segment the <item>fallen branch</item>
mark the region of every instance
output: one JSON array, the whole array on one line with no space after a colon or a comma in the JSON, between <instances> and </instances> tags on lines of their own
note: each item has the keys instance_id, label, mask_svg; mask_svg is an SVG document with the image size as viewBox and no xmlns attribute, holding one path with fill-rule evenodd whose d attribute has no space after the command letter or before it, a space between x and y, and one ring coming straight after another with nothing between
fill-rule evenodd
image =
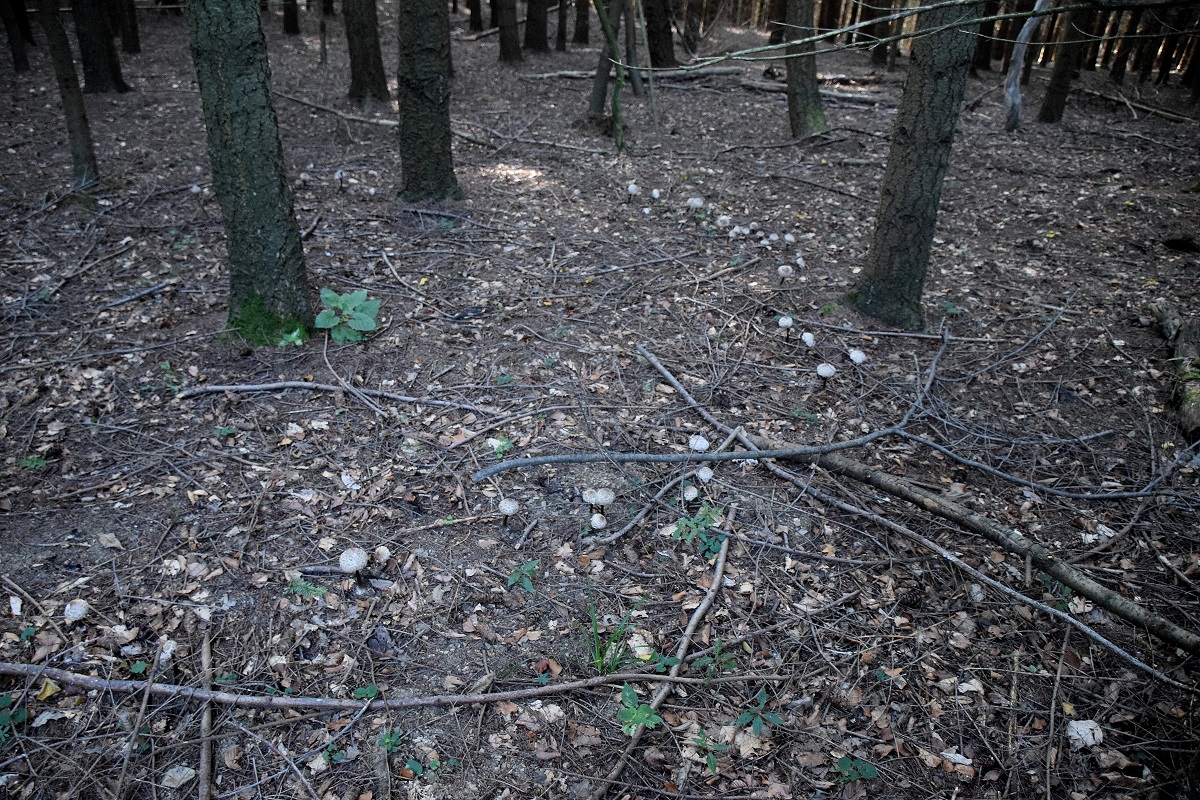
<instances>
[{"instance_id":1,"label":"fallen branch","mask_svg":"<svg viewBox=\"0 0 1200 800\"><path fill-rule=\"evenodd\" d=\"M869 106L885 105L887 101L880 98L830 90L820 89L819 93L821 97L842 101L862 103ZM741 87L748 89L774 93L787 93L787 83L776 81L767 81L744 78L740 82Z\"/></svg>"},{"instance_id":2,"label":"fallen branch","mask_svg":"<svg viewBox=\"0 0 1200 800\"><path fill-rule=\"evenodd\" d=\"M1180 427L1189 442L1194 443L1200 440L1200 326L1193 322L1185 322L1178 312L1161 300L1150 304L1149 310L1159 324L1161 331L1171 350L1171 361L1174 367L1175 379L1173 398L1178 409Z\"/></svg>"},{"instance_id":3,"label":"fallen branch","mask_svg":"<svg viewBox=\"0 0 1200 800\"><path fill-rule=\"evenodd\" d=\"M245 695L236 693L174 684L153 683L148 686L146 681L107 679L39 665L0 662L0 675L19 676L34 679L45 678L59 683L107 693L128 694L140 692L211 703L236 708L277 709L315 709L329 711L360 709L375 711L478 704L523 700L629 681L675 682L696 685L710 685L714 683L778 680L778 675L743 675L702 678L673 677L654 673L617 673L562 683L501 692L377 699L365 704L361 700L315 697Z\"/></svg>"},{"instance_id":4,"label":"fallen branch","mask_svg":"<svg viewBox=\"0 0 1200 800\"><path fill-rule=\"evenodd\" d=\"M697 79L716 76L741 74L743 70L739 67L702 67L691 69L657 69L651 70L640 66L635 68L642 72L652 71L655 77L659 79ZM594 71L583 71L566 70L557 72L523 75L519 77L530 80L543 80L560 78L575 79L593 79L595 75Z\"/></svg>"},{"instance_id":5,"label":"fallen branch","mask_svg":"<svg viewBox=\"0 0 1200 800\"><path fill-rule=\"evenodd\" d=\"M1124 97L1113 97L1098 91L1074 86L1072 90L1107 100L1116 103L1124 103L1127 107L1136 108L1152 115L1156 115L1176 122L1195 122L1195 118L1173 113L1159 108L1135 101L1128 100Z\"/></svg>"},{"instance_id":6,"label":"fallen branch","mask_svg":"<svg viewBox=\"0 0 1200 800\"><path fill-rule=\"evenodd\" d=\"M264 384L207 385L192 387L179 393L175 399L182 400L204 394L225 392L240 393L279 391L289 389L332 392L342 392L346 390L341 386L300 381L281 381ZM403 395L372 389L357 389L361 394L372 397L378 397L399 402L459 409L491 415L497 412L472 405Z\"/></svg>"},{"instance_id":7,"label":"fallen branch","mask_svg":"<svg viewBox=\"0 0 1200 800\"><path fill-rule=\"evenodd\" d=\"M1042 571L1125 620L1194 655L1200 655L1200 635L1179 626L1093 580L1016 530L1002 525L924 490L905 480L877 470L834 452L819 454L797 454L786 458L819 466L833 473L853 478L909 502L983 536L1008 551L1029 559ZM707 414L671 373L641 344L637 351L656 368L688 404L700 411L710 423L725 428L716 419ZM748 455L761 458L786 449L762 437L746 436L746 441L759 451Z\"/></svg>"}]
</instances>

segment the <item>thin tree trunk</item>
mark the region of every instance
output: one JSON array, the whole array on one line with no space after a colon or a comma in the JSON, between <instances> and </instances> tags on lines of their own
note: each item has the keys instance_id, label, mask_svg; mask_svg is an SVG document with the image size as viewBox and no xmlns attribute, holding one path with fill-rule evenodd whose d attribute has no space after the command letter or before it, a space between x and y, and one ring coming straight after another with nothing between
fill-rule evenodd
<instances>
[{"instance_id":1,"label":"thin tree trunk","mask_svg":"<svg viewBox=\"0 0 1200 800\"><path fill-rule=\"evenodd\" d=\"M474 33L478 33L484 31L482 16L482 0L467 0L467 5L469 13L469 30Z\"/></svg>"},{"instance_id":2,"label":"thin tree trunk","mask_svg":"<svg viewBox=\"0 0 1200 800\"><path fill-rule=\"evenodd\" d=\"M962 25L915 38L901 103L893 129L892 142L881 186L872 244L860 279L846 299L854 308L898 327L913 329L922 325L921 301L945 175L948 168L955 129L974 52L977 23L967 22L977 17L983 3L969 6L935 8L920 15L918 30L937 29L963 19Z\"/></svg>"},{"instance_id":3,"label":"thin tree trunk","mask_svg":"<svg viewBox=\"0 0 1200 800\"><path fill-rule=\"evenodd\" d=\"M545 53L550 51L548 39L548 0L528 0L524 36L524 48L532 52Z\"/></svg>"},{"instance_id":4,"label":"thin tree trunk","mask_svg":"<svg viewBox=\"0 0 1200 800\"><path fill-rule=\"evenodd\" d=\"M814 42L787 46L786 72L787 81L788 118L793 139L825 131L828 127L819 92ZM788 0L786 11L787 37L789 41L813 36L816 0Z\"/></svg>"},{"instance_id":5,"label":"thin tree trunk","mask_svg":"<svg viewBox=\"0 0 1200 800\"><path fill-rule=\"evenodd\" d=\"M285 34L292 35L299 35L301 32L299 22L299 13L298 0L283 0L283 30Z\"/></svg>"},{"instance_id":6,"label":"thin tree trunk","mask_svg":"<svg viewBox=\"0 0 1200 800\"><path fill-rule=\"evenodd\" d=\"M1085 44L1086 32L1086 19L1083 12L1071 9L1064 12L1052 73L1037 118L1040 123L1056 123L1061 121L1064 113L1072 79Z\"/></svg>"},{"instance_id":7,"label":"thin tree trunk","mask_svg":"<svg viewBox=\"0 0 1200 800\"><path fill-rule=\"evenodd\" d=\"M400 123L399 140L404 187L400 197L410 202L462 198L462 193L454 174L451 141L450 110L451 86L450 66L451 52L448 9L444 0L399 0L400 55L398 73L398 92Z\"/></svg>"},{"instance_id":8,"label":"thin tree trunk","mask_svg":"<svg viewBox=\"0 0 1200 800\"><path fill-rule=\"evenodd\" d=\"M39 0L39 19L46 36L50 56L63 107L72 162L75 186L83 186L95 180L99 172L82 93L79 85L70 44L59 14L57 0Z\"/></svg>"},{"instance_id":9,"label":"thin tree trunk","mask_svg":"<svg viewBox=\"0 0 1200 800\"><path fill-rule=\"evenodd\" d=\"M642 96L644 90L641 72L638 68L640 61L638 54L637 27L633 6L637 0L610 0L622 3L622 12L625 18L625 62L628 66L627 74L630 80L631 90L634 96Z\"/></svg>"},{"instance_id":10,"label":"thin tree trunk","mask_svg":"<svg viewBox=\"0 0 1200 800\"><path fill-rule=\"evenodd\" d=\"M986 72L991 72L992 48L996 22L990 18L980 24L980 30L971 70L972 76L981 71ZM994 16L999 10L999 0L987 0L983 13L984 18Z\"/></svg>"},{"instance_id":11,"label":"thin tree trunk","mask_svg":"<svg viewBox=\"0 0 1200 800\"><path fill-rule=\"evenodd\" d=\"M520 37L517 19L516 0L497 0L499 23L499 61L506 63L516 63L523 60L520 44Z\"/></svg>"},{"instance_id":12,"label":"thin tree trunk","mask_svg":"<svg viewBox=\"0 0 1200 800\"><path fill-rule=\"evenodd\" d=\"M1110 69L1110 77L1112 81L1119 85L1123 84L1129 59L1136 46L1135 36L1138 30L1143 11L1141 8L1135 8L1130 11L1128 23L1125 29L1125 38L1120 41Z\"/></svg>"},{"instance_id":13,"label":"thin tree trunk","mask_svg":"<svg viewBox=\"0 0 1200 800\"><path fill-rule=\"evenodd\" d=\"M72 7L84 76L84 93L124 93L131 87L123 80L118 53L113 43L113 35L108 19L99 0L72 0Z\"/></svg>"},{"instance_id":14,"label":"thin tree trunk","mask_svg":"<svg viewBox=\"0 0 1200 800\"><path fill-rule=\"evenodd\" d=\"M129 54L137 54L141 53L140 38L140 32L137 14L136 0L115 0L120 10L120 36L122 44L122 52Z\"/></svg>"},{"instance_id":15,"label":"thin tree trunk","mask_svg":"<svg viewBox=\"0 0 1200 800\"><path fill-rule=\"evenodd\" d=\"M30 66L25 47L25 42L19 29L16 13L12 4L15 1L23 2L23 0L0 0L0 17L7 35L14 67L14 72L18 74L30 71Z\"/></svg>"},{"instance_id":16,"label":"thin tree trunk","mask_svg":"<svg viewBox=\"0 0 1200 800\"><path fill-rule=\"evenodd\" d=\"M589 44L589 28L590 6L589 0L575 0L575 11L574 22L573 43L585 45Z\"/></svg>"},{"instance_id":17,"label":"thin tree trunk","mask_svg":"<svg viewBox=\"0 0 1200 800\"><path fill-rule=\"evenodd\" d=\"M560 0L558 3L555 48L557 52L565 52L567 49L567 32L568 22L569 0Z\"/></svg>"},{"instance_id":18,"label":"thin tree trunk","mask_svg":"<svg viewBox=\"0 0 1200 800\"><path fill-rule=\"evenodd\" d=\"M608 93L609 73L614 68L621 70L620 64L615 64L613 52L607 40L608 33L606 30L606 43L601 53L594 77L589 107L589 116L593 118L600 118L604 116L604 111ZM605 14L601 6L607 6L613 40L617 41L621 16L618 9L614 12L613 5L621 0L602 0L596 7L597 15Z\"/></svg>"},{"instance_id":19,"label":"thin tree trunk","mask_svg":"<svg viewBox=\"0 0 1200 800\"><path fill-rule=\"evenodd\" d=\"M351 79L349 97L357 102L368 98L380 102L389 102L390 98L380 44L376 0L343 0L342 7L350 65Z\"/></svg>"}]
</instances>

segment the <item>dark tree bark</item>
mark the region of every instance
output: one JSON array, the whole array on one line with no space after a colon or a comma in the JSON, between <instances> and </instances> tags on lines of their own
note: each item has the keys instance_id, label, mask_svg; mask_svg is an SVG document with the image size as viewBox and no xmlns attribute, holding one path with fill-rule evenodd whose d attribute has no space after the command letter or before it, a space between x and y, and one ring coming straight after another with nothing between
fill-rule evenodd
<instances>
[{"instance_id":1,"label":"dark tree bark","mask_svg":"<svg viewBox=\"0 0 1200 800\"><path fill-rule=\"evenodd\" d=\"M13 10L15 14L18 28L22 38L27 46L32 47L36 47L37 43L33 35L30 19L24 0L11 0Z\"/></svg>"},{"instance_id":2,"label":"dark tree bark","mask_svg":"<svg viewBox=\"0 0 1200 800\"><path fill-rule=\"evenodd\" d=\"M647 40L651 66L657 68L668 68L678 66L674 50L670 11L668 0L641 0L643 4Z\"/></svg>"},{"instance_id":3,"label":"dark tree bark","mask_svg":"<svg viewBox=\"0 0 1200 800\"><path fill-rule=\"evenodd\" d=\"M69 41L59 14L57 0L39 0L39 21L45 33L51 60L63 107L73 168L75 186L83 186L95 180L99 173L87 116Z\"/></svg>"},{"instance_id":4,"label":"dark tree bark","mask_svg":"<svg viewBox=\"0 0 1200 800\"><path fill-rule=\"evenodd\" d=\"M608 96L609 75L614 68L620 71L621 65L614 63L613 49L606 40L594 75L589 107L589 117L598 120L604 117L606 103ZM596 7L597 15L605 14L611 27L614 42L619 41L621 15L618 8L613 7L622 0L602 0ZM603 29L605 20L600 20ZM615 57L619 59L619 49ZM606 30L605 35L607 40L608 34Z\"/></svg>"},{"instance_id":5,"label":"dark tree bark","mask_svg":"<svg viewBox=\"0 0 1200 800\"><path fill-rule=\"evenodd\" d=\"M614 2L622 2L625 21L625 62L628 66L627 73L632 93L636 96L642 96L644 90L642 72L638 69L640 62L638 57L637 22L634 5L637 0L614 0Z\"/></svg>"},{"instance_id":6,"label":"dark tree bark","mask_svg":"<svg viewBox=\"0 0 1200 800\"><path fill-rule=\"evenodd\" d=\"M1195 9L1182 7L1177 9L1170 31L1165 40L1160 54L1159 65L1159 73L1155 83L1159 85L1167 85L1170 74L1174 68L1178 57L1183 55L1184 48L1180 46L1182 41L1182 32L1191 29L1195 20Z\"/></svg>"},{"instance_id":7,"label":"dark tree bark","mask_svg":"<svg viewBox=\"0 0 1200 800\"><path fill-rule=\"evenodd\" d=\"M299 35L300 33L298 0L283 0L283 30L286 35Z\"/></svg>"},{"instance_id":8,"label":"dark tree bark","mask_svg":"<svg viewBox=\"0 0 1200 800\"><path fill-rule=\"evenodd\" d=\"M981 23L978 39L972 63L971 74L975 75L980 71L991 72L992 48L995 31L995 20L988 19ZM999 11L999 0L987 0L983 13L984 18L993 16Z\"/></svg>"},{"instance_id":9,"label":"dark tree bark","mask_svg":"<svg viewBox=\"0 0 1200 800\"><path fill-rule=\"evenodd\" d=\"M16 12L13 6L14 2L23 2L23 0L0 0L0 20L3 24L9 42L15 73L24 73L30 71L30 66L25 48L26 43L19 29Z\"/></svg>"},{"instance_id":10,"label":"dark tree bark","mask_svg":"<svg viewBox=\"0 0 1200 800\"><path fill-rule=\"evenodd\" d=\"M123 93L130 88L123 79L118 54L113 42L113 33L99 0L72 0L72 7L84 76L84 93Z\"/></svg>"},{"instance_id":11,"label":"dark tree bark","mask_svg":"<svg viewBox=\"0 0 1200 800\"><path fill-rule=\"evenodd\" d=\"M1143 11L1141 8L1135 8L1130 11L1129 20L1125 30L1125 38L1121 40L1113 59L1110 74L1111 80L1119 85L1123 84L1129 59L1136 46L1136 39L1132 38L1137 32Z\"/></svg>"},{"instance_id":12,"label":"dark tree bark","mask_svg":"<svg viewBox=\"0 0 1200 800\"><path fill-rule=\"evenodd\" d=\"M769 0L768 11L769 44L779 44L784 41L786 29L784 24L786 17L787 0Z\"/></svg>"},{"instance_id":13,"label":"dark tree bark","mask_svg":"<svg viewBox=\"0 0 1200 800\"><path fill-rule=\"evenodd\" d=\"M520 44L520 38L518 25L516 0L497 0L498 11L499 45L499 58L502 63L516 63L523 60Z\"/></svg>"},{"instance_id":14,"label":"dark tree bark","mask_svg":"<svg viewBox=\"0 0 1200 800\"><path fill-rule=\"evenodd\" d=\"M574 30L572 39L573 43L585 45L589 44L589 34L590 4L589 0L575 0Z\"/></svg>"},{"instance_id":15,"label":"dark tree bark","mask_svg":"<svg viewBox=\"0 0 1200 800\"><path fill-rule=\"evenodd\" d=\"M1161 48L1163 40L1161 35L1162 25L1160 17L1160 11L1145 17L1139 32L1140 41L1135 54L1132 70L1138 74L1139 83L1144 83L1151 77L1158 52Z\"/></svg>"},{"instance_id":16,"label":"dark tree bark","mask_svg":"<svg viewBox=\"0 0 1200 800\"><path fill-rule=\"evenodd\" d=\"M544 53L549 52L547 0L528 0L524 36L524 48L533 52Z\"/></svg>"},{"instance_id":17,"label":"dark tree bark","mask_svg":"<svg viewBox=\"0 0 1200 800\"><path fill-rule=\"evenodd\" d=\"M488 29L494 29L499 27L500 12L499 5L500 0L489 0L489 18Z\"/></svg>"},{"instance_id":18,"label":"dark tree bark","mask_svg":"<svg viewBox=\"0 0 1200 800\"><path fill-rule=\"evenodd\" d=\"M828 127L819 92L815 55L815 43L809 42L804 44L791 44L786 49L788 57L786 61L788 116L792 137L799 138L825 131ZM815 0L787 0L787 40L808 38L814 34Z\"/></svg>"},{"instance_id":19,"label":"dark tree bark","mask_svg":"<svg viewBox=\"0 0 1200 800\"><path fill-rule=\"evenodd\" d=\"M190 43L201 96L214 188L224 219L230 275L229 325L253 344L276 344L282 335L313 323L306 269L270 93L270 69L255 0L189 0L187 9Z\"/></svg>"},{"instance_id":20,"label":"dark tree bark","mask_svg":"<svg viewBox=\"0 0 1200 800\"><path fill-rule=\"evenodd\" d=\"M122 51L127 54L137 54L141 53L140 38L140 32L137 15L137 10L135 0L115 0L120 10L120 35L122 46Z\"/></svg>"},{"instance_id":21,"label":"dark tree bark","mask_svg":"<svg viewBox=\"0 0 1200 800\"><path fill-rule=\"evenodd\" d=\"M336 16L336 13L334 0L322 0L322 15L327 17Z\"/></svg>"},{"instance_id":22,"label":"dark tree bark","mask_svg":"<svg viewBox=\"0 0 1200 800\"><path fill-rule=\"evenodd\" d=\"M1062 121L1072 80L1086 46L1089 35L1087 14L1081 10L1067 10L1063 16L1052 72L1037 118L1040 123L1056 123Z\"/></svg>"},{"instance_id":23,"label":"dark tree bark","mask_svg":"<svg viewBox=\"0 0 1200 800\"><path fill-rule=\"evenodd\" d=\"M476 33L484 31L482 16L482 5L481 0L467 0L467 4L469 12L469 31Z\"/></svg>"},{"instance_id":24,"label":"dark tree bark","mask_svg":"<svg viewBox=\"0 0 1200 800\"><path fill-rule=\"evenodd\" d=\"M704 0L686 0L683 40L688 53L694 56L698 51L701 38L701 26L704 8Z\"/></svg>"},{"instance_id":25,"label":"dark tree bark","mask_svg":"<svg viewBox=\"0 0 1200 800\"><path fill-rule=\"evenodd\" d=\"M902 100L893 129L892 141L883 179L872 243L861 278L846 298L851 307L898 327L912 329L922 326L921 299L953 137L974 52L976 24L967 24L915 39ZM926 30L977 17L982 4L972 6L935 8L920 15L918 27Z\"/></svg>"},{"instance_id":26,"label":"dark tree bark","mask_svg":"<svg viewBox=\"0 0 1200 800\"><path fill-rule=\"evenodd\" d=\"M559 0L558 5L557 16L555 49L559 52L565 52L567 49L567 32L568 22L569 0Z\"/></svg>"},{"instance_id":27,"label":"dark tree bark","mask_svg":"<svg viewBox=\"0 0 1200 800\"><path fill-rule=\"evenodd\" d=\"M834 30L838 28L842 9L841 0L820 0L820 13L818 27L824 32ZM836 40L836 37L827 41L831 44Z\"/></svg>"},{"instance_id":28,"label":"dark tree bark","mask_svg":"<svg viewBox=\"0 0 1200 800\"><path fill-rule=\"evenodd\" d=\"M402 199L413 202L462 198L462 193L454 174L451 144L450 103L451 98L449 16L445 0L399 0L399 36L398 96L400 125L399 136L403 182Z\"/></svg>"},{"instance_id":29,"label":"dark tree bark","mask_svg":"<svg viewBox=\"0 0 1200 800\"><path fill-rule=\"evenodd\" d=\"M343 13L350 64L351 80L349 95L351 99L360 102L369 99L381 102L389 102L390 98L380 45L376 0L343 0Z\"/></svg>"}]
</instances>

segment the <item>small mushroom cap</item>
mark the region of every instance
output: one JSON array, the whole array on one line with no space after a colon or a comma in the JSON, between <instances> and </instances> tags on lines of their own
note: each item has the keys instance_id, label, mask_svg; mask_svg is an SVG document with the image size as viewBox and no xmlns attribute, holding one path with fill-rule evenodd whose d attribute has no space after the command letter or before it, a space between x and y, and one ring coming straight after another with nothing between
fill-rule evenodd
<instances>
[{"instance_id":1,"label":"small mushroom cap","mask_svg":"<svg viewBox=\"0 0 1200 800\"><path fill-rule=\"evenodd\" d=\"M791 244L796 242L796 239L794 235L790 233L788 233L783 236L785 242Z\"/></svg>"},{"instance_id":2,"label":"small mushroom cap","mask_svg":"<svg viewBox=\"0 0 1200 800\"><path fill-rule=\"evenodd\" d=\"M350 547L343 551L339 557L339 568L344 572L350 574L359 572L367 566L368 562L368 554L363 548L357 547Z\"/></svg>"},{"instance_id":3,"label":"small mushroom cap","mask_svg":"<svg viewBox=\"0 0 1200 800\"><path fill-rule=\"evenodd\" d=\"M656 199L660 199L661 194L660 190L656 188L651 191L652 198Z\"/></svg>"},{"instance_id":4,"label":"small mushroom cap","mask_svg":"<svg viewBox=\"0 0 1200 800\"><path fill-rule=\"evenodd\" d=\"M826 363L822 363L817 366L816 369L818 376L824 379L828 379L832 377L836 374L836 369L833 365Z\"/></svg>"},{"instance_id":5,"label":"small mushroom cap","mask_svg":"<svg viewBox=\"0 0 1200 800\"><path fill-rule=\"evenodd\" d=\"M716 225L721 228L729 227L733 223L730 217L726 215L719 215L716 220Z\"/></svg>"},{"instance_id":6,"label":"small mushroom cap","mask_svg":"<svg viewBox=\"0 0 1200 800\"><path fill-rule=\"evenodd\" d=\"M703 207L704 203L703 199L700 197L692 197L688 199L687 203L689 207L697 209Z\"/></svg>"},{"instance_id":7,"label":"small mushroom cap","mask_svg":"<svg viewBox=\"0 0 1200 800\"><path fill-rule=\"evenodd\" d=\"M781 316L778 320L778 326L781 328L787 329L792 327L794 323L793 317L785 315L786 316Z\"/></svg>"},{"instance_id":8,"label":"small mushroom cap","mask_svg":"<svg viewBox=\"0 0 1200 800\"><path fill-rule=\"evenodd\" d=\"M632 183L628 185L627 189L628 195L635 196L640 193L640 188L636 183Z\"/></svg>"},{"instance_id":9,"label":"small mushroom cap","mask_svg":"<svg viewBox=\"0 0 1200 800\"><path fill-rule=\"evenodd\" d=\"M596 490L592 488L583 489L582 496L583 502L589 505L595 505L598 503Z\"/></svg>"},{"instance_id":10,"label":"small mushroom cap","mask_svg":"<svg viewBox=\"0 0 1200 800\"><path fill-rule=\"evenodd\" d=\"M600 530L605 528L608 524L606 517L600 513L591 514L590 523L590 527L595 530Z\"/></svg>"},{"instance_id":11,"label":"small mushroom cap","mask_svg":"<svg viewBox=\"0 0 1200 800\"><path fill-rule=\"evenodd\" d=\"M75 623L80 621L86 616L90 609L89 603L85 600L77 598L68 602L64 608L63 613L64 619L69 623Z\"/></svg>"},{"instance_id":12,"label":"small mushroom cap","mask_svg":"<svg viewBox=\"0 0 1200 800\"><path fill-rule=\"evenodd\" d=\"M699 495L699 492L696 486L692 485L684 486L682 493L684 500L690 502L696 500Z\"/></svg>"},{"instance_id":13,"label":"small mushroom cap","mask_svg":"<svg viewBox=\"0 0 1200 800\"><path fill-rule=\"evenodd\" d=\"M806 346L811 348L815 346L815 339L814 335L810 332L805 331L801 336L802 341Z\"/></svg>"},{"instance_id":14,"label":"small mushroom cap","mask_svg":"<svg viewBox=\"0 0 1200 800\"><path fill-rule=\"evenodd\" d=\"M702 435L698 434L694 434L689 439L689 448L694 451L699 452L704 452L708 450L710 446L710 442Z\"/></svg>"},{"instance_id":15,"label":"small mushroom cap","mask_svg":"<svg viewBox=\"0 0 1200 800\"><path fill-rule=\"evenodd\" d=\"M848 355L851 361L857 365L864 363L867 359L867 355L861 350L857 349L853 349L849 351Z\"/></svg>"},{"instance_id":16,"label":"small mushroom cap","mask_svg":"<svg viewBox=\"0 0 1200 800\"><path fill-rule=\"evenodd\" d=\"M790 265L784 264L777 267L777 274L782 278L791 278L794 274L794 268Z\"/></svg>"},{"instance_id":17,"label":"small mushroom cap","mask_svg":"<svg viewBox=\"0 0 1200 800\"><path fill-rule=\"evenodd\" d=\"M802 255L797 255L795 262L797 267L802 269L806 267L806 262Z\"/></svg>"},{"instance_id":18,"label":"small mushroom cap","mask_svg":"<svg viewBox=\"0 0 1200 800\"><path fill-rule=\"evenodd\" d=\"M594 501L596 505L606 506L614 502L615 495L612 489L607 487L602 487L594 491Z\"/></svg>"},{"instance_id":19,"label":"small mushroom cap","mask_svg":"<svg viewBox=\"0 0 1200 800\"><path fill-rule=\"evenodd\" d=\"M701 482L706 483L712 479L714 473L712 469L706 465L696 470L696 476Z\"/></svg>"},{"instance_id":20,"label":"small mushroom cap","mask_svg":"<svg viewBox=\"0 0 1200 800\"><path fill-rule=\"evenodd\" d=\"M519 502L513 499L506 498L499 501L498 506L499 513L505 516L511 516L517 513L520 507Z\"/></svg>"}]
</instances>

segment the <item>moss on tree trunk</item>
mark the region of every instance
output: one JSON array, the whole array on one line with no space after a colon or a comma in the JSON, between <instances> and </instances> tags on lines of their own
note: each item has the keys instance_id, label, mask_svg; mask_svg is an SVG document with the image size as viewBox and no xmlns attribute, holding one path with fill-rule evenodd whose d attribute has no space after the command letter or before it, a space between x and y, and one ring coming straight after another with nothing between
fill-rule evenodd
<instances>
[{"instance_id":1,"label":"moss on tree trunk","mask_svg":"<svg viewBox=\"0 0 1200 800\"><path fill-rule=\"evenodd\" d=\"M230 325L253 344L276 344L282 334L312 323L306 271L292 196L287 183L276 118L270 101L269 68L256 0L191 0L188 5L190 43L201 95L214 187L224 218L230 275Z\"/></svg>"}]
</instances>

